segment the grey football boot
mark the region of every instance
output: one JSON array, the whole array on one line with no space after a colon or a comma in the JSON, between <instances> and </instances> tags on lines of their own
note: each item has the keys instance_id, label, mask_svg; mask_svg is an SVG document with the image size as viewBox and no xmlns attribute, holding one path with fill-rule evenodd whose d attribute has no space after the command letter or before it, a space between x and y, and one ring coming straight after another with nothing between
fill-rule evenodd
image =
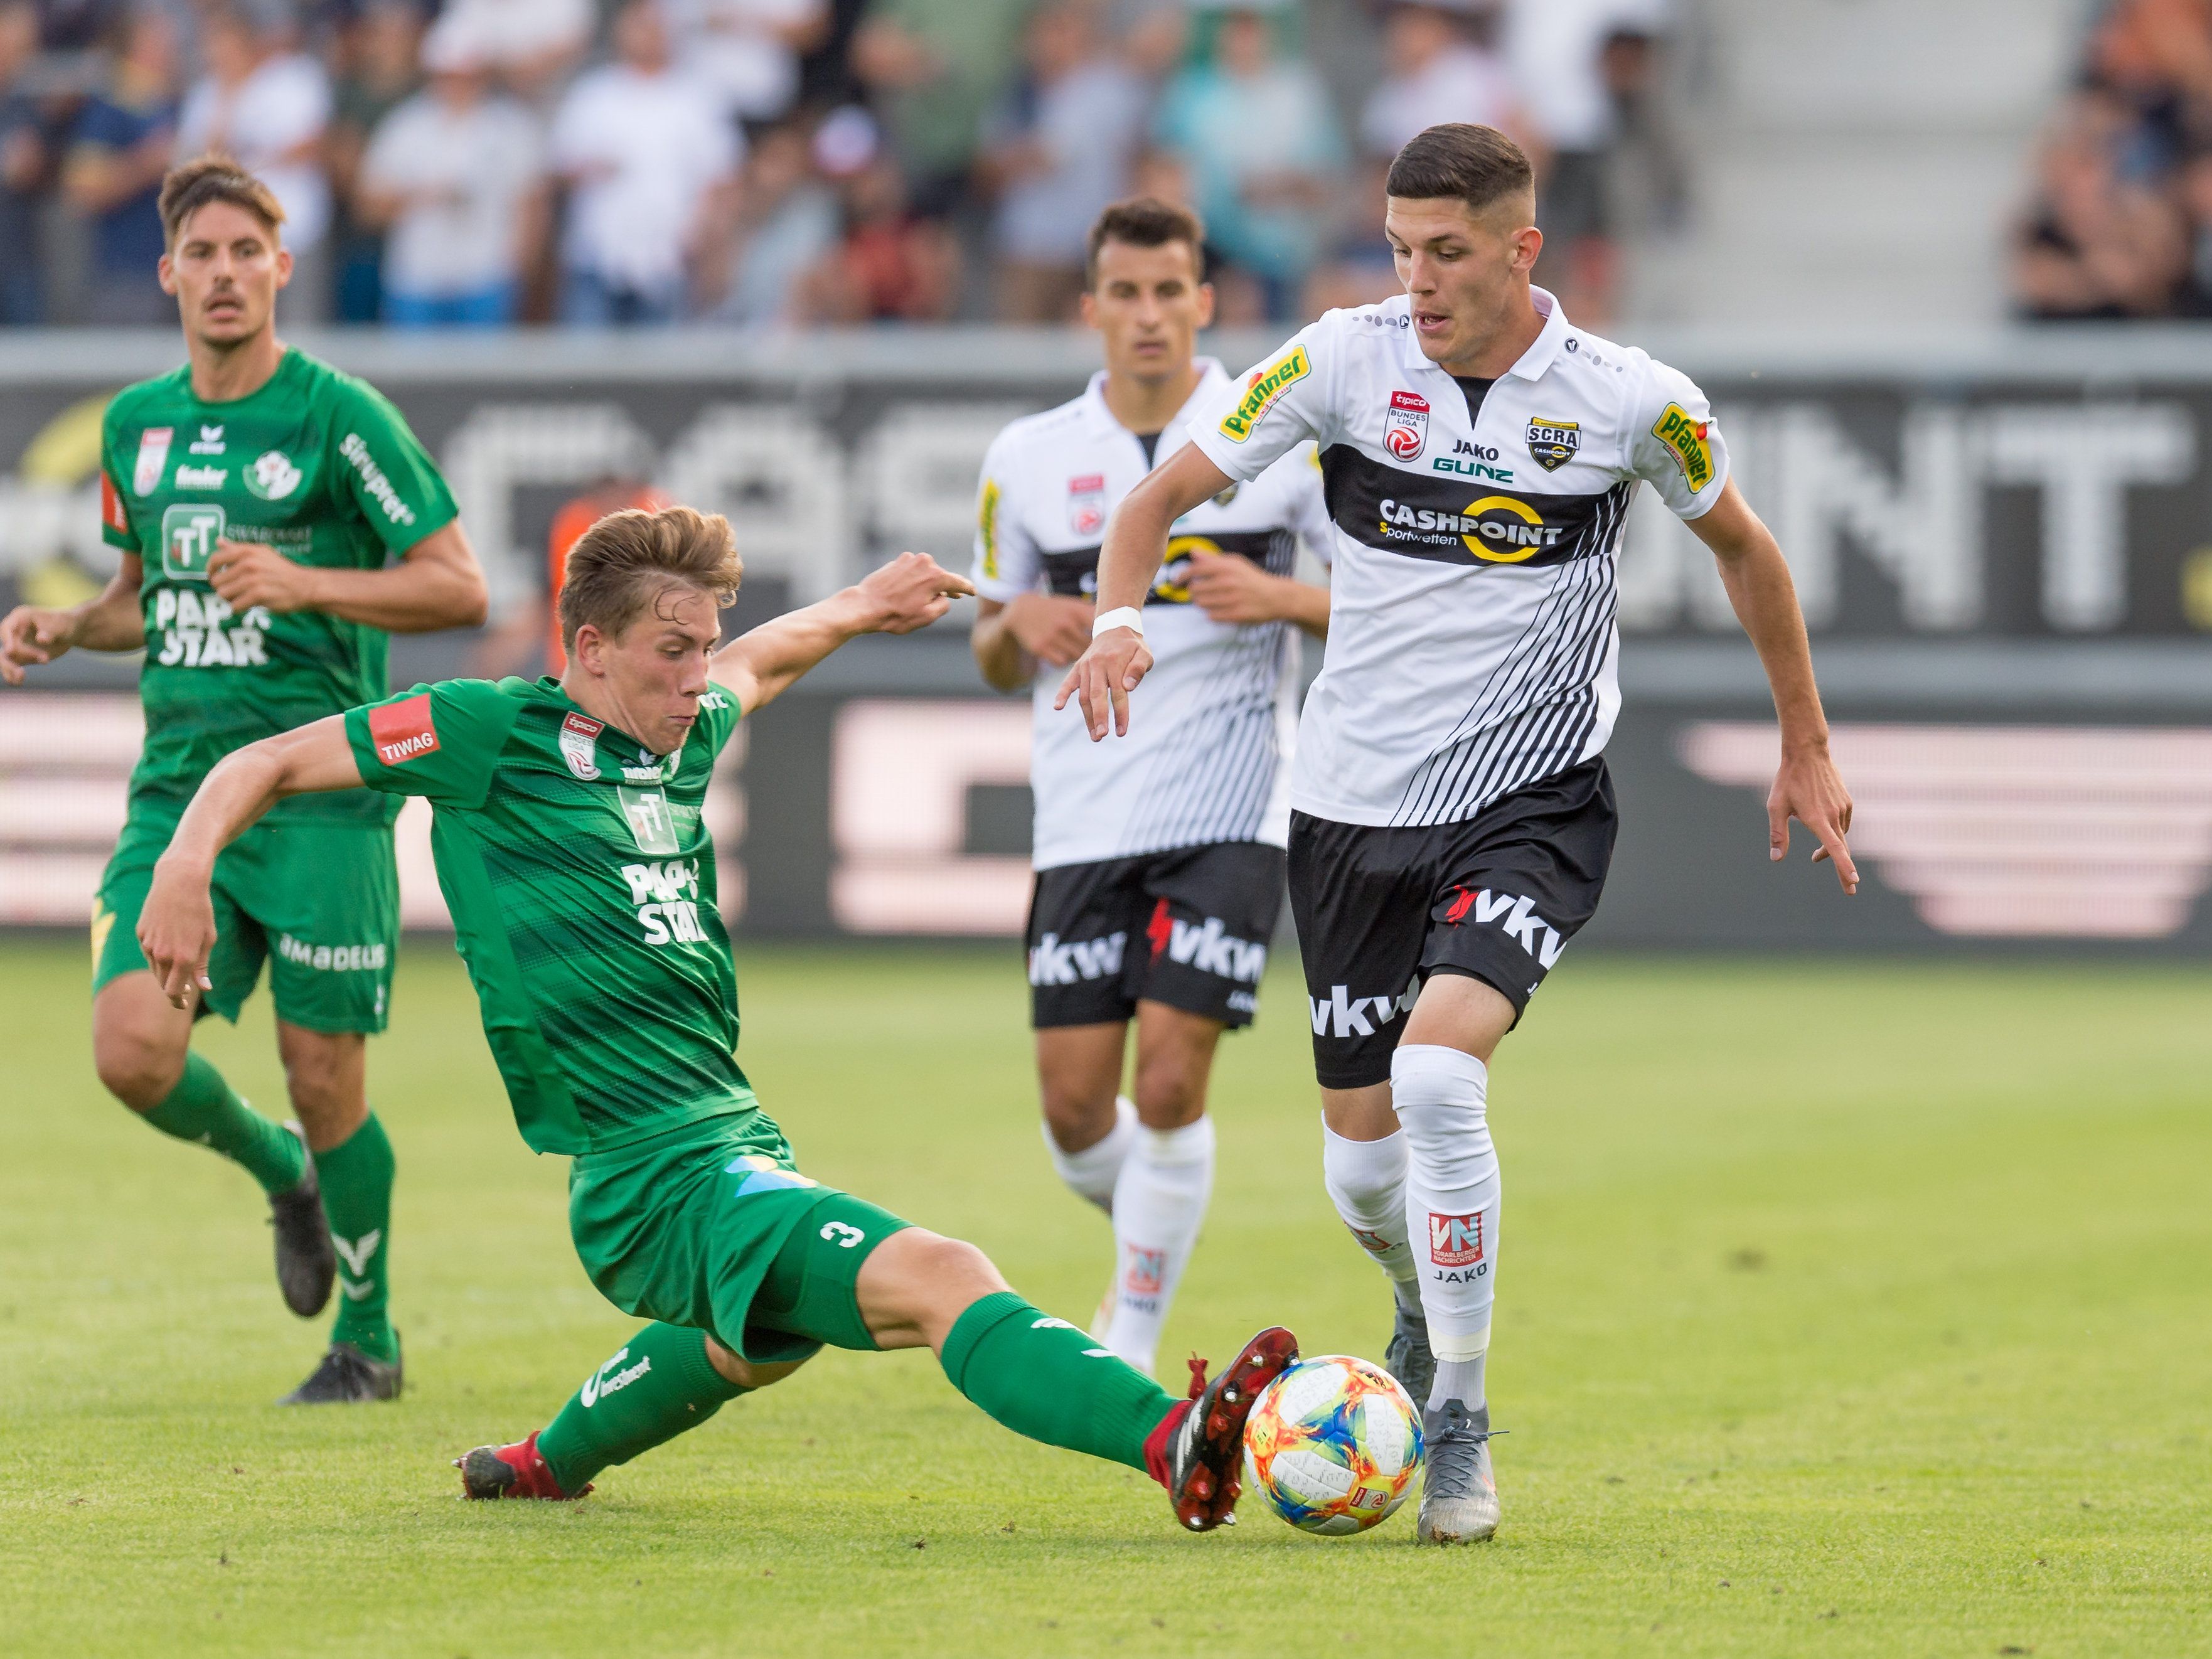
<instances>
[{"instance_id":1,"label":"grey football boot","mask_svg":"<svg viewBox=\"0 0 2212 1659\"><path fill-rule=\"evenodd\" d=\"M1472 1413L1456 1398L1424 1412L1425 1472L1416 1537L1420 1544L1457 1544L1487 1540L1494 1534L1501 1517L1501 1506L1493 1474L1489 1444L1492 1437L1487 1407Z\"/></svg>"},{"instance_id":2,"label":"grey football boot","mask_svg":"<svg viewBox=\"0 0 2212 1659\"><path fill-rule=\"evenodd\" d=\"M404 1388L404 1367L400 1357L389 1363L375 1359L352 1343L333 1342L311 1376L276 1403L286 1406L374 1402L398 1399Z\"/></svg>"},{"instance_id":3,"label":"grey football boot","mask_svg":"<svg viewBox=\"0 0 2212 1659\"><path fill-rule=\"evenodd\" d=\"M283 1127L300 1140L304 1157L303 1175L295 1187L269 1196L274 1236L276 1272L283 1301L292 1312L305 1319L319 1314L330 1300L338 1262L321 1194L314 1161L301 1125L289 1121Z\"/></svg>"},{"instance_id":4,"label":"grey football boot","mask_svg":"<svg viewBox=\"0 0 2212 1659\"><path fill-rule=\"evenodd\" d=\"M1385 1369L1401 1384L1417 1408L1425 1408L1433 1388L1437 1364L1431 1348L1425 1314L1417 1307L1410 1312L1401 1302L1395 1305L1395 1327L1385 1352Z\"/></svg>"}]
</instances>

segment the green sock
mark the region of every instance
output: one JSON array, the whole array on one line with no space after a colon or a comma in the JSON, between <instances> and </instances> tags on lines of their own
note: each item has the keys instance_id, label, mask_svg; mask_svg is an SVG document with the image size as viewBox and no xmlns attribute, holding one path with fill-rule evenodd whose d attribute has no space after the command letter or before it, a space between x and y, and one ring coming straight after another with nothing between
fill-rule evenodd
<instances>
[{"instance_id":1,"label":"green sock","mask_svg":"<svg viewBox=\"0 0 2212 1659\"><path fill-rule=\"evenodd\" d=\"M246 1169L268 1193L274 1194L296 1187L305 1174L305 1150L301 1142L283 1126L258 1114L232 1091L218 1070L200 1054L188 1050L183 1072L176 1085L156 1106L141 1115L148 1123L173 1138L205 1145Z\"/></svg>"},{"instance_id":2,"label":"green sock","mask_svg":"<svg viewBox=\"0 0 2212 1659\"><path fill-rule=\"evenodd\" d=\"M1001 1425L1027 1437L1146 1470L1146 1439L1176 1402L1153 1380L1097 1346L1090 1336L1062 1320L1048 1316L1010 1291L981 1297L962 1314L945 1340L939 1363L957 1389Z\"/></svg>"},{"instance_id":3,"label":"green sock","mask_svg":"<svg viewBox=\"0 0 2212 1659\"><path fill-rule=\"evenodd\" d=\"M388 1363L398 1358L398 1340L388 1322L388 1246L394 1158L381 1122L372 1111L350 1138L316 1156L323 1198L339 1261L339 1307L331 1334L331 1341L351 1343L374 1358Z\"/></svg>"},{"instance_id":4,"label":"green sock","mask_svg":"<svg viewBox=\"0 0 2212 1659\"><path fill-rule=\"evenodd\" d=\"M708 1419L727 1401L748 1391L725 1379L708 1360L704 1332L656 1322L644 1328L593 1374L538 1437L538 1447L563 1492L575 1493L606 1467L621 1464Z\"/></svg>"}]
</instances>

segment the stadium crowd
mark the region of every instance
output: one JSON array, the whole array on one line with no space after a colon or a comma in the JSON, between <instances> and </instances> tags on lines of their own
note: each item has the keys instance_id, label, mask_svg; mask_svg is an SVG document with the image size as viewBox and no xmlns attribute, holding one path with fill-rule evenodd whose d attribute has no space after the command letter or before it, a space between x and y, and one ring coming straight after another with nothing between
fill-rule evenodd
<instances>
[{"instance_id":1,"label":"stadium crowd","mask_svg":"<svg viewBox=\"0 0 2212 1659\"><path fill-rule=\"evenodd\" d=\"M2063 320L2212 317L2212 0L2107 0L2089 28L2074 86L2039 143L2028 204L2013 228L2010 251L2012 290L2018 313L2030 320Z\"/></svg>"},{"instance_id":2,"label":"stadium crowd","mask_svg":"<svg viewBox=\"0 0 2212 1659\"><path fill-rule=\"evenodd\" d=\"M1588 322L1612 310L1615 206L1626 155L1642 152L1636 178L1668 177L1656 93L1667 0L0 0L0 324L155 324L174 317L155 282L157 181L174 159L222 149L268 179L284 204L297 272L286 304L295 319L410 326L707 322L751 328L900 320L1058 321L1073 314L1085 228L1105 203L1139 191L1188 203L1202 212L1224 322L1281 320L1396 291L1381 228L1381 171L1406 137L1440 120L1485 121L1515 132L1538 161L1548 244L1543 276Z\"/></svg>"}]
</instances>

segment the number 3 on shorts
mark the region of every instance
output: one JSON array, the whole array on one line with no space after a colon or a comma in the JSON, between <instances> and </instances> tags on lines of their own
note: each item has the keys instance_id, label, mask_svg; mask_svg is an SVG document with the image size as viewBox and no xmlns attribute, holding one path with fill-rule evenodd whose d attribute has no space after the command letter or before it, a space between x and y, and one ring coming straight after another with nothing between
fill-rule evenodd
<instances>
[{"instance_id":1,"label":"number 3 on shorts","mask_svg":"<svg viewBox=\"0 0 2212 1659\"><path fill-rule=\"evenodd\" d=\"M824 1224L820 1230L819 1237L844 1249L854 1249L864 1241L866 1235L861 1230L845 1223L834 1221Z\"/></svg>"}]
</instances>

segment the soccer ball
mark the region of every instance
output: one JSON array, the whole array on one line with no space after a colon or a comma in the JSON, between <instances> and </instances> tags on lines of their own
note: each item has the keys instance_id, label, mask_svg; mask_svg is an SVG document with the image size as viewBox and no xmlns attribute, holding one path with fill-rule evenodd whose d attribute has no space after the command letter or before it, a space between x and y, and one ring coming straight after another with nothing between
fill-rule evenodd
<instances>
[{"instance_id":1,"label":"soccer ball","mask_svg":"<svg viewBox=\"0 0 2212 1659\"><path fill-rule=\"evenodd\" d=\"M1403 1388L1382 1368L1359 1358L1330 1354L1306 1359L1291 1368L1261 1394L1248 1418L1244 1450L1244 1486L1279 1516L1301 1530L1327 1535L1347 1535L1371 1528L1392 1514L1406 1498L1423 1459L1423 1441L1419 1413Z\"/></svg>"}]
</instances>

